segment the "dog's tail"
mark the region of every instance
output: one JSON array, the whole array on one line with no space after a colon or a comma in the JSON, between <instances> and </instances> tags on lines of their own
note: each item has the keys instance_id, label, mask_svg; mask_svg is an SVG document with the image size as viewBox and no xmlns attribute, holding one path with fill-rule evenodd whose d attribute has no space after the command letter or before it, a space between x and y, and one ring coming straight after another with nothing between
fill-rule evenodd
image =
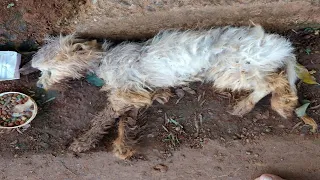
<instances>
[{"instance_id":1,"label":"dog's tail","mask_svg":"<svg viewBox=\"0 0 320 180\"><path fill-rule=\"evenodd\" d=\"M296 60L295 56L291 56L293 57L289 57L286 62L286 69L289 83L291 87L294 92L298 92L297 91L295 83L296 82L298 77L295 68L296 70Z\"/></svg>"}]
</instances>

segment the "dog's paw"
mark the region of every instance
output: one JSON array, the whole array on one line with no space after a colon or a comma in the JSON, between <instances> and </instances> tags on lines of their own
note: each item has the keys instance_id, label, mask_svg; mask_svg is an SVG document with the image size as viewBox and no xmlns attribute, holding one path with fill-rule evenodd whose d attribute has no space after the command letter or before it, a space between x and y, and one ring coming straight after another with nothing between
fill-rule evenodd
<instances>
[{"instance_id":1,"label":"dog's paw","mask_svg":"<svg viewBox=\"0 0 320 180\"><path fill-rule=\"evenodd\" d=\"M132 157L135 153L135 150L134 152L133 148L125 146L123 143L114 143L113 148L113 152L117 158L118 157L120 159L128 159Z\"/></svg>"},{"instance_id":2,"label":"dog's paw","mask_svg":"<svg viewBox=\"0 0 320 180\"><path fill-rule=\"evenodd\" d=\"M233 115L237 116L242 117L246 114L250 112L254 107L255 106L251 103L247 101L240 101L239 103L234 106L232 111L228 113L231 113L229 114Z\"/></svg>"},{"instance_id":3,"label":"dog's paw","mask_svg":"<svg viewBox=\"0 0 320 180\"><path fill-rule=\"evenodd\" d=\"M74 142L70 145L68 149L74 152L78 152L78 153L87 151L91 149L92 148L94 148L94 144L93 146L92 143L88 143L83 141L75 140L74 141Z\"/></svg>"}]
</instances>

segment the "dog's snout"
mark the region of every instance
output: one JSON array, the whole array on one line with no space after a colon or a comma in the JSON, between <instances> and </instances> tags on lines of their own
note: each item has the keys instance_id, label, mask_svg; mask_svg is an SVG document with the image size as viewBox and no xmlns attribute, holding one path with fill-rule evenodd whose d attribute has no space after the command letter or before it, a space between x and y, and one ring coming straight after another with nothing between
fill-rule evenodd
<instances>
[{"instance_id":1,"label":"dog's snout","mask_svg":"<svg viewBox=\"0 0 320 180\"><path fill-rule=\"evenodd\" d=\"M42 83L38 83L36 84L38 88L44 88L44 85Z\"/></svg>"}]
</instances>

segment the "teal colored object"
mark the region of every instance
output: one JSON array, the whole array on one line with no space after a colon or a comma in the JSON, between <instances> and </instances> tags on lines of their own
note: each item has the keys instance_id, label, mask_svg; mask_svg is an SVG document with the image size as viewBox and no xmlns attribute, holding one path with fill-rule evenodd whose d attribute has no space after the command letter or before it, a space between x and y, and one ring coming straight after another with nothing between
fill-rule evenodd
<instances>
[{"instance_id":1,"label":"teal colored object","mask_svg":"<svg viewBox=\"0 0 320 180\"><path fill-rule=\"evenodd\" d=\"M87 82L88 82L93 85L99 87L101 87L105 84L103 80L96 76L96 74L92 74L94 73L90 74L87 74L86 78Z\"/></svg>"}]
</instances>

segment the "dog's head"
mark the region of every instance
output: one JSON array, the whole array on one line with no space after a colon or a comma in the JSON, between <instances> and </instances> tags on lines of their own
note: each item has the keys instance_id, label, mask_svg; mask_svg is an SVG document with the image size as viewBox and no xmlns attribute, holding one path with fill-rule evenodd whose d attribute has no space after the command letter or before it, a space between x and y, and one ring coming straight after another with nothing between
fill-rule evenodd
<instances>
[{"instance_id":1,"label":"dog's head","mask_svg":"<svg viewBox=\"0 0 320 180\"><path fill-rule=\"evenodd\" d=\"M41 75L38 82L37 81L37 86L45 89L49 89L53 85L60 82L62 80L68 78L72 78L76 79L82 77L84 72L92 71L96 64L102 56L103 51L100 44L98 44L96 40L90 41L78 38L74 35L69 35L67 36L51 37L46 39L45 43L33 57L32 62L32 67L39 69L41 71Z\"/></svg>"}]
</instances>

